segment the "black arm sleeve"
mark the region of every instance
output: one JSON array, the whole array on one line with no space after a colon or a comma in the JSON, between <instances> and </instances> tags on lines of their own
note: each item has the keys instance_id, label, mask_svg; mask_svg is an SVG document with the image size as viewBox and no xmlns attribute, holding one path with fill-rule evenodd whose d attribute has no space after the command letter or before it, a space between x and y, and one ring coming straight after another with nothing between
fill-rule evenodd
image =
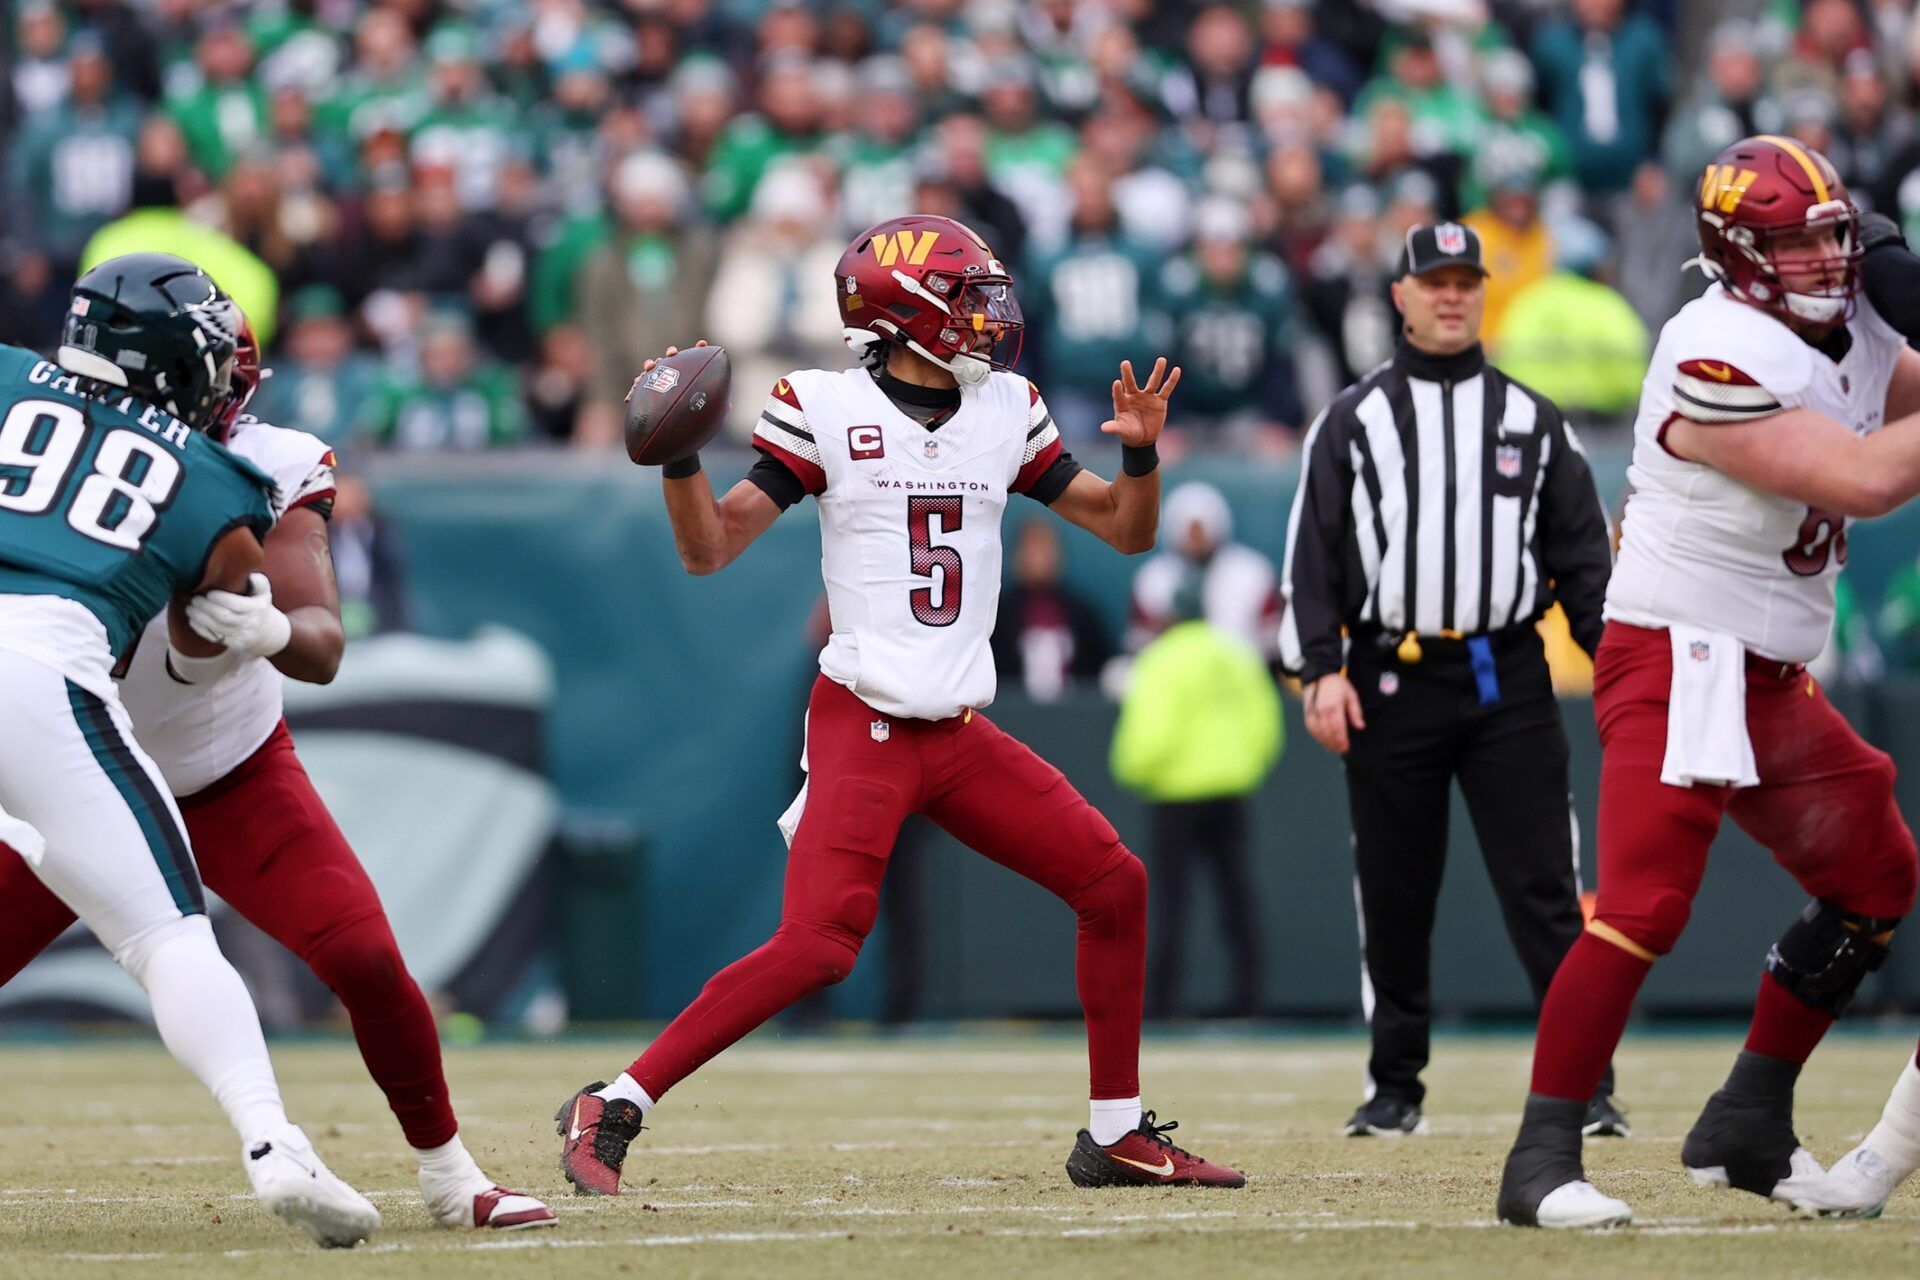
<instances>
[{"instance_id":1,"label":"black arm sleeve","mask_svg":"<svg viewBox=\"0 0 1920 1280\"><path fill-rule=\"evenodd\" d=\"M770 498L783 511L798 503L806 495L804 485L789 467L764 450L759 450L760 456L746 478Z\"/></svg>"},{"instance_id":2,"label":"black arm sleeve","mask_svg":"<svg viewBox=\"0 0 1920 1280\"><path fill-rule=\"evenodd\" d=\"M1543 574L1554 583L1555 596L1567 614L1573 639L1591 656L1596 651L1603 628L1602 608L1612 567L1612 548L1607 518L1587 460L1561 416L1548 400L1537 396L1543 421L1549 422L1553 443L1542 490L1537 548Z\"/></svg>"},{"instance_id":3,"label":"black arm sleeve","mask_svg":"<svg viewBox=\"0 0 1920 1280\"><path fill-rule=\"evenodd\" d=\"M1063 451L1046 470L1039 475L1025 492L1027 496L1049 506L1065 491L1072 481L1084 468L1068 453Z\"/></svg>"},{"instance_id":4,"label":"black arm sleeve","mask_svg":"<svg viewBox=\"0 0 1920 1280\"><path fill-rule=\"evenodd\" d=\"M1895 239L1882 243L1870 250L1862 261L1861 269L1865 292L1874 309L1896 330L1912 342L1920 339L1920 257Z\"/></svg>"},{"instance_id":5,"label":"black arm sleeve","mask_svg":"<svg viewBox=\"0 0 1920 1280\"><path fill-rule=\"evenodd\" d=\"M1310 431L1297 490L1284 564L1285 608L1282 625L1282 662L1286 670L1308 683L1342 669L1344 657L1343 635L1351 526L1352 469L1345 444L1348 408L1336 402Z\"/></svg>"}]
</instances>

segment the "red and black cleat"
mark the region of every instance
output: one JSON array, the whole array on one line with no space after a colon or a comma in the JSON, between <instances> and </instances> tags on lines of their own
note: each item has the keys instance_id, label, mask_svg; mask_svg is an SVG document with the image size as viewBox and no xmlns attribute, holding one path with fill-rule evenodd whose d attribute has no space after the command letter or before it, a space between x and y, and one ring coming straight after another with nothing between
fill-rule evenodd
<instances>
[{"instance_id":1,"label":"red and black cleat","mask_svg":"<svg viewBox=\"0 0 1920 1280\"><path fill-rule=\"evenodd\" d=\"M606 1086L602 1081L584 1087L565 1103L556 1114L557 1131L564 1140L559 1166L577 1195L619 1195L622 1168L631 1142L643 1129L641 1109L628 1099L603 1099L594 1092Z\"/></svg>"},{"instance_id":2,"label":"red and black cleat","mask_svg":"<svg viewBox=\"0 0 1920 1280\"><path fill-rule=\"evenodd\" d=\"M1140 1186L1207 1186L1236 1188L1246 1185L1243 1173L1202 1159L1175 1145L1163 1135L1178 1126L1177 1120L1157 1125L1155 1112L1146 1111L1138 1128L1106 1147L1095 1143L1089 1131L1081 1130L1066 1166L1071 1181L1079 1187Z\"/></svg>"}]
</instances>

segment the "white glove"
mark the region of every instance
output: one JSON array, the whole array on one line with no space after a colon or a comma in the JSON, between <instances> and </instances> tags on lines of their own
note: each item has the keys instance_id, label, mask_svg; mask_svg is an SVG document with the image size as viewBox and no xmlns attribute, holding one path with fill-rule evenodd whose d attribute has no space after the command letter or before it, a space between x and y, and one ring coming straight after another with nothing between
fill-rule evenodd
<instances>
[{"instance_id":1,"label":"white glove","mask_svg":"<svg viewBox=\"0 0 1920 1280\"><path fill-rule=\"evenodd\" d=\"M284 650L291 640L292 626L290 619L273 605L269 581L264 574L254 573L249 576L249 591L244 595L214 589L188 602L186 613L193 631L207 641L263 657L270 657Z\"/></svg>"}]
</instances>

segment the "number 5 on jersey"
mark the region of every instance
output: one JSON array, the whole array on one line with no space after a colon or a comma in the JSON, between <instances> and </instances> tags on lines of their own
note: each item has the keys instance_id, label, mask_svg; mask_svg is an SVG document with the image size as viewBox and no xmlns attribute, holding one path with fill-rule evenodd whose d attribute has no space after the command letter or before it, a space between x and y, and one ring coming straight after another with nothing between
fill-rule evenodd
<instances>
[{"instance_id":1,"label":"number 5 on jersey","mask_svg":"<svg viewBox=\"0 0 1920 1280\"><path fill-rule=\"evenodd\" d=\"M912 495L908 499L908 518L910 541L910 567L914 575L933 579L939 569L939 603L935 604L935 591L932 585L913 589L910 595L911 611L916 621L931 627L951 626L960 617L963 569L962 560L957 547L933 544L931 521L938 516L942 533L957 532L962 526L963 499L959 496Z\"/></svg>"}]
</instances>

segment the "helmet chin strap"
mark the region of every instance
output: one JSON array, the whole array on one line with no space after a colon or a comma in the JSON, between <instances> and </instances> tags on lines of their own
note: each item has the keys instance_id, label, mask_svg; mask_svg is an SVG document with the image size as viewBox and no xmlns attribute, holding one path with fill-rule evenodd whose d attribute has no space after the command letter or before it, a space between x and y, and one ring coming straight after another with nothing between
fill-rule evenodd
<instances>
[{"instance_id":1,"label":"helmet chin strap","mask_svg":"<svg viewBox=\"0 0 1920 1280\"><path fill-rule=\"evenodd\" d=\"M1813 323L1828 323L1841 317L1845 310L1847 299L1841 298L1788 292L1783 295L1788 309L1796 318Z\"/></svg>"},{"instance_id":2,"label":"helmet chin strap","mask_svg":"<svg viewBox=\"0 0 1920 1280\"><path fill-rule=\"evenodd\" d=\"M975 387L985 382L992 371L988 361L972 356L957 356L950 358L943 358L934 354L915 340L903 336L904 344L914 352L952 374L962 389Z\"/></svg>"}]
</instances>

